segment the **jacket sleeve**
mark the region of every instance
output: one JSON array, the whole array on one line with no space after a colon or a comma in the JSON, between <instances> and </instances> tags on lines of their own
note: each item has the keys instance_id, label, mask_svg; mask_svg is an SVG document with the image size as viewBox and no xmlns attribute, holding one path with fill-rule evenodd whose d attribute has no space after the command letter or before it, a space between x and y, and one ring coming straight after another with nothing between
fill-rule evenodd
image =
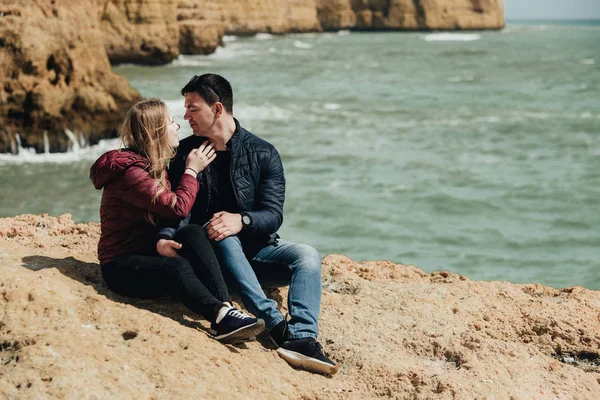
<instances>
[{"instance_id":1,"label":"jacket sleeve","mask_svg":"<svg viewBox=\"0 0 600 400\"><path fill-rule=\"evenodd\" d=\"M180 146L177 150L175 157L171 160L168 171L171 187L177 187L185 171L185 165L187 156L187 152Z\"/></svg>"},{"instance_id":2,"label":"jacket sleeve","mask_svg":"<svg viewBox=\"0 0 600 400\"><path fill-rule=\"evenodd\" d=\"M171 161L168 169L171 187L178 187L184 175L186 155L183 154L181 145L175 156ZM157 235L157 239L172 239L179 228L188 224L191 216L189 212L182 221L179 222L167 219L161 219L159 222L159 231ZM194 202L192 201L192 207Z\"/></svg>"},{"instance_id":3,"label":"jacket sleeve","mask_svg":"<svg viewBox=\"0 0 600 400\"><path fill-rule=\"evenodd\" d=\"M157 189L157 183L143 168L134 166L126 171L118 183L118 188L123 194L123 200L131 204L136 207L147 210L161 218L170 219L181 219L186 217L190 212L195 200L198 191L199 185L196 179L189 174L183 175L175 191L168 190L163 190L153 202L154 195Z\"/></svg>"},{"instance_id":4,"label":"jacket sleeve","mask_svg":"<svg viewBox=\"0 0 600 400\"><path fill-rule=\"evenodd\" d=\"M277 232L283 221L283 207L285 196L285 180L284 171L280 156L276 149L273 146L270 158L261 164L260 178L257 193L256 191L254 210L247 213L252 220L252 232L258 234L271 234Z\"/></svg>"}]
</instances>

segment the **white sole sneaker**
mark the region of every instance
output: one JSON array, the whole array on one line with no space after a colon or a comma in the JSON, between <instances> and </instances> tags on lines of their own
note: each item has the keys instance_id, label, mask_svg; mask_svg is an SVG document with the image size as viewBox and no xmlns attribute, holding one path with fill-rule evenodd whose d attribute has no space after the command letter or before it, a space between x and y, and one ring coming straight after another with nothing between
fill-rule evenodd
<instances>
[{"instance_id":1,"label":"white sole sneaker","mask_svg":"<svg viewBox=\"0 0 600 400\"><path fill-rule=\"evenodd\" d=\"M264 330L265 326L264 320L258 319L256 323L242 327L236 330L222 335L214 336L215 339L223 343L230 344L240 343L242 342L249 341L250 338L254 337L260 333ZM217 332L211 331L211 334L213 334Z\"/></svg>"},{"instance_id":2,"label":"white sole sneaker","mask_svg":"<svg viewBox=\"0 0 600 400\"><path fill-rule=\"evenodd\" d=\"M277 350L278 355L293 367L316 373L328 375L334 375L338 370L338 365L332 365L314 358L308 357L300 353L289 350L279 347Z\"/></svg>"}]
</instances>

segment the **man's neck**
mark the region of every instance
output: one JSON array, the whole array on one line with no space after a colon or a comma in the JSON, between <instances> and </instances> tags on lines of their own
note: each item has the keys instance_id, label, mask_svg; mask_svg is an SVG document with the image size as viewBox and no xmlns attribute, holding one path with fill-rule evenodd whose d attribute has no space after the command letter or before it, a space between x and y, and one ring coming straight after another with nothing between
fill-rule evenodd
<instances>
[{"instance_id":1,"label":"man's neck","mask_svg":"<svg viewBox=\"0 0 600 400\"><path fill-rule=\"evenodd\" d=\"M233 117L228 115L223 117L221 122L216 128L216 132L209 137L214 141L215 150L219 151L228 150L226 145L235 133L236 129L236 125Z\"/></svg>"}]
</instances>

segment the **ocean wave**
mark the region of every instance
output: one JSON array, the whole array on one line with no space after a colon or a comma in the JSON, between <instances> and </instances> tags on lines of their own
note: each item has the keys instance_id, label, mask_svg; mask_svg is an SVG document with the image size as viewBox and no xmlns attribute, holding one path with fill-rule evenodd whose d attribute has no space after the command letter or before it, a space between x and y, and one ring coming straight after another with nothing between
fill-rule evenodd
<instances>
[{"instance_id":1,"label":"ocean wave","mask_svg":"<svg viewBox=\"0 0 600 400\"><path fill-rule=\"evenodd\" d=\"M205 60L228 60L240 58L250 56L255 56L260 54L257 50L253 49L248 46L248 42L242 43L236 42L232 44L225 47L218 47L215 52L209 55L205 56L193 56L196 57L204 57Z\"/></svg>"},{"instance_id":2,"label":"ocean wave","mask_svg":"<svg viewBox=\"0 0 600 400\"><path fill-rule=\"evenodd\" d=\"M448 78L448 81L451 82L456 83L465 81L470 82L474 81L475 79L476 78L472 75L468 75L464 77L459 76L455 76Z\"/></svg>"},{"instance_id":3,"label":"ocean wave","mask_svg":"<svg viewBox=\"0 0 600 400\"><path fill-rule=\"evenodd\" d=\"M104 139L97 144L92 146L77 148L71 151L62 153L36 153L34 149L28 149L20 148L18 154L0 154L0 165L14 164L18 165L23 164L40 164L44 163L67 164L80 161L93 161L101 155L108 151L120 147L119 139Z\"/></svg>"},{"instance_id":4,"label":"ocean wave","mask_svg":"<svg viewBox=\"0 0 600 400\"><path fill-rule=\"evenodd\" d=\"M274 36L274 35L267 33L258 33L253 37L257 40L269 40L273 38Z\"/></svg>"},{"instance_id":5,"label":"ocean wave","mask_svg":"<svg viewBox=\"0 0 600 400\"><path fill-rule=\"evenodd\" d=\"M423 37L427 41L475 41L480 39L482 37L478 34L454 33L435 33L431 34L428 34Z\"/></svg>"},{"instance_id":6,"label":"ocean wave","mask_svg":"<svg viewBox=\"0 0 600 400\"><path fill-rule=\"evenodd\" d=\"M314 46L312 44L300 41L301 40L295 40L293 45L294 45L295 48L304 49L310 49Z\"/></svg>"},{"instance_id":7,"label":"ocean wave","mask_svg":"<svg viewBox=\"0 0 600 400\"><path fill-rule=\"evenodd\" d=\"M184 100L183 95L180 99L172 100L162 100L167 106L173 115L176 122L180 124L184 121L183 116L185 113L185 107ZM181 118L181 120L178 119Z\"/></svg>"},{"instance_id":8,"label":"ocean wave","mask_svg":"<svg viewBox=\"0 0 600 400\"><path fill-rule=\"evenodd\" d=\"M225 42L232 42L236 40L237 40L237 36L233 35L224 35L222 39L224 43Z\"/></svg>"},{"instance_id":9,"label":"ocean wave","mask_svg":"<svg viewBox=\"0 0 600 400\"><path fill-rule=\"evenodd\" d=\"M257 120L262 121L287 121L294 114L292 110L277 106L273 104L267 103L262 105L252 105L242 104L236 105L236 117L243 121Z\"/></svg>"},{"instance_id":10,"label":"ocean wave","mask_svg":"<svg viewBox=\"0 0 600 400\"><path fill-rule=\"evenodd\" d=\"M207 59L205 55L180 55L167 66L172 67L186 67L190 66L197 67L204 67L211 66L212 62L208 59Z\"/></svg>"}]
</instances>

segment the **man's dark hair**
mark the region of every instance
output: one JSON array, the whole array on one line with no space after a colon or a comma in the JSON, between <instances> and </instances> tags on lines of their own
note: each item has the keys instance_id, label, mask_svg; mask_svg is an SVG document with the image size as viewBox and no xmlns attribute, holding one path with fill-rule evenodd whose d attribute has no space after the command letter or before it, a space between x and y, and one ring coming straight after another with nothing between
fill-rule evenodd
<instances>
[{"instance_id":1,"label":"man's dark hair","mask_svg":"<svg viewBox=\"0 0 600 400\"><path fill-rule=\"evenodd\" d=\"M217 102L221 102L228 113L233 114L233 95L231 85L225 78L217 74L209 74L198 75L194 75L189 82L185 85L181 91L181 93L184 97L187 93L197 93L210 107Z\"/></svg>"}]
</instances>

